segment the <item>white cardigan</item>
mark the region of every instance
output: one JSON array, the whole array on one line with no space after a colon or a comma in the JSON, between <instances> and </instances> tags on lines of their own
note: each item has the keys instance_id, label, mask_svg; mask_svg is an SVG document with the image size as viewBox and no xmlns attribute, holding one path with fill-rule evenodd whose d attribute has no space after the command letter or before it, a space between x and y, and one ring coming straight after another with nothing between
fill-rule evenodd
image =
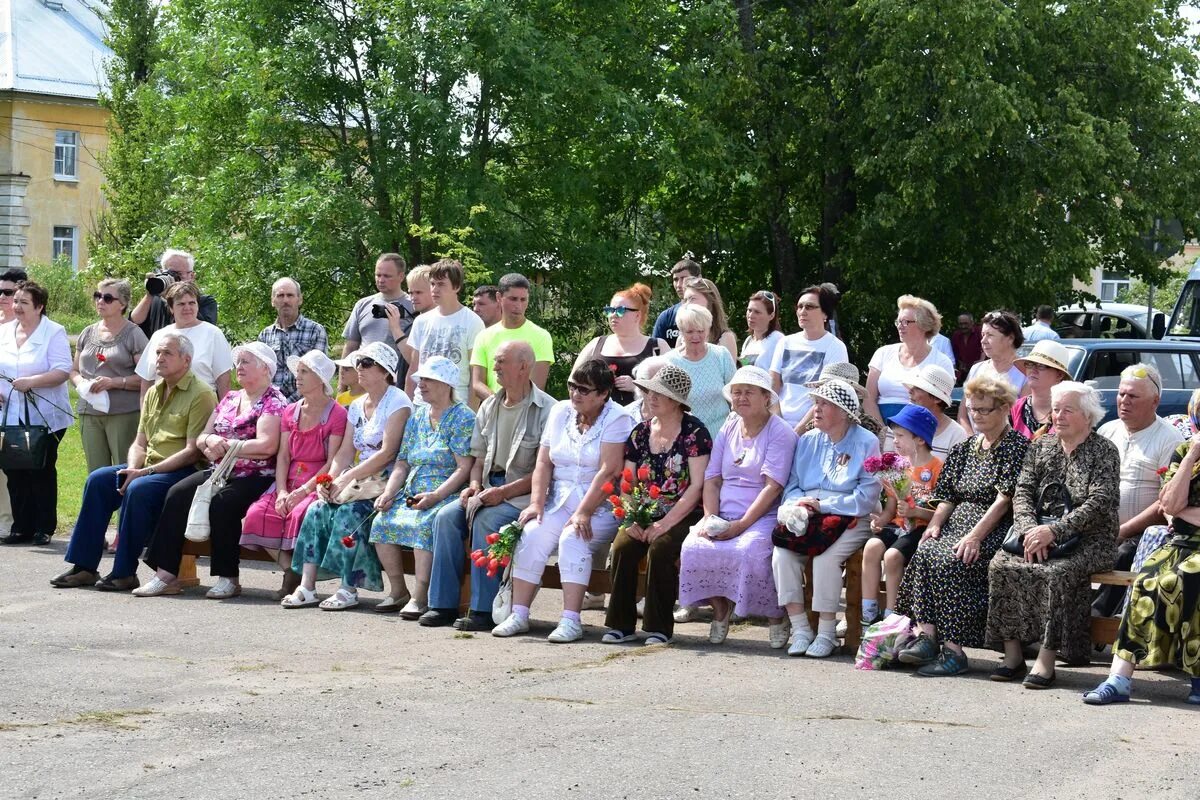
<instances>
[{"instance_id":1,"label":"white cardigan","mask_svg":"<svg viewBox=\"0 0 1200 800\"><path fill-rule=\"evenodd\" d=\"M10 379L37 375L56 369L69 373L72 366L72 356L66 332L63 326L43 316L39 326L18 349L16 338L18 322L14 320L0 326L0 375ZM53 431L63 430L73 424L66 379L54 387L34 389L38 396L30 410L30 423L45 424ZM17 425L24 417L26 395L13 390L10 380L0 379L0 397L4 399L3 410L4 424Z\"/></svg>"}]
</instances>

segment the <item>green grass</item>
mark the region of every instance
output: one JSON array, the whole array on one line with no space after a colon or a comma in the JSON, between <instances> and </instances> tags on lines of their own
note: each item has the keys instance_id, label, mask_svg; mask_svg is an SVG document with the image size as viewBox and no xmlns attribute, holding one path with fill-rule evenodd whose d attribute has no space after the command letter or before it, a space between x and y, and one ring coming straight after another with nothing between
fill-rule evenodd
<instances>
[{"instance_id":1,"label":"green grass","mask_svg":"<svg viewBox=\"0 0 1200 800\"><path fill-rule=\"evenodd\" d=\"M68 430L59 447L57 464L58 480L58 533L69 534L72 529L80 508L83 488L88 472L82 446L78 424L76 421ZM73 387L69 387L72 409L76 408L77 394Z\"/></svg>"}]
</instances>

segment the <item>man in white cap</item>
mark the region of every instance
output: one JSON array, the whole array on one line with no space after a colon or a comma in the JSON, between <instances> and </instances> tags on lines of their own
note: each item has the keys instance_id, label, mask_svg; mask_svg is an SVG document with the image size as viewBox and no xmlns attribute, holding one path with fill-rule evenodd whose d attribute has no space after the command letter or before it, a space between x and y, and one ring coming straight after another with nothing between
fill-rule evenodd
<instances>
[{"instance_id":1,"label":"man in white cap","mask_svg":"<svg viewBox=\"0 0 1200 800\"><path fill-rule=\"evenodd\" d=\"M1117 554L1113 569L1128 570L1131 566L1142 534L1147 527L1166 523L1158 499L1161 482L1157 469L1168 465L1176 448L1183 442L1183 436L1176 428L1157 415L1162 382L1159 372L1153 365L1141 363L1126 368L1121 374L1117 395L1118 418L1101 426L1096 433L1114 442L1120 454L1120 502L1118 512ZM1100 589L1093 605L1094 613L1107 617L1118 613L1127 591L1124 586L1105 586Z\"/></svg>"},{"instance_id":2,"label":"man in white cap","mask_svg":"<svg viewBox=\"0 0 1200 800\"><path fill-rule=\"evenodd\" d=\"M294 374L288 366L289 357L298 357L314 349L324 354L328 348L327 333L322 325L300 314L303 298L299 283L289 276L276 280L272 287L271 302L277 313L276 320L259 333L258 340L268 345L276 354L275 374L272 381L289 402L295 402L298 398Z\"/></svg>"}]
</instances>

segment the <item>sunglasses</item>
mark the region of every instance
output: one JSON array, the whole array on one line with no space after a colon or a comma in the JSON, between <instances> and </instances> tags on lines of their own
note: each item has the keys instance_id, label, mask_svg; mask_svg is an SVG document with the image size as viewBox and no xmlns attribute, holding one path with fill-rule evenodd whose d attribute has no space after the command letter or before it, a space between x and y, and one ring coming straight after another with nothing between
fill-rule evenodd
<instances>
[{"instance_id":1,"label":"sunglasses","mask_svg":"<svg viewBox=\"0 0 1200 800\"><path fill-rule=\"evenodd\" d=\"M373 359L369 357L364 357L357 360L355 364L356 368L367 369L378 366L378 363Z\"/></svg>"},{"instance_id":2,"label":"sunglasses","mask_svg":"<svg viewBox=\"0 0 1200 800\"><path fill-rule=\"evenodd\" d=\"M120 299L112 294L106 293L94 292L92 296L94 300L101 300L105 303L110 303L118 301Z\"/></svg>"},{"instance_id":3,"label":"sunglasses","mask_svg":"<svg viewBox=\"0 0 1200 800\"><path fill-rule=\"evenodd\" d=\"M606 306L601 309L605 315L614 315L618 318L622 318L627 312L632 312L638 310L633 308L625 306Z\"/></svg>"},{"instance_id":4,"label":"sunglasses","mask_svg":"<svg viewBox=\"0 0 1200 800\"><path fill-rule=\"evenodd\" d=\"M4 296L9 297L14 296L17 290L15 289L0 289L0 296Z\"/></svg>"},{"instance_id":5,"label":"sunglasses","mask_svg":"<svg viewBox=\"0 0 1200 800\"><path fill-rule=\"evenodd\" d=\"M585 386L568 380L567 385L569 393L576 393L585 396L589 395L597 391L594 387Z\"/></svg>"},{"instance_id":6,"label":"sunglasses","mask_svg":"<svg viewBox=\"0 0 1200 800\"><path fill-rule=\"evenodd\" d=\"M777 306L777 301L776 297L772 292L763 290L756 293L751 297L752 301L754 299L770 303L770 313L774 313Z\"/></svg>"}]
</instances>

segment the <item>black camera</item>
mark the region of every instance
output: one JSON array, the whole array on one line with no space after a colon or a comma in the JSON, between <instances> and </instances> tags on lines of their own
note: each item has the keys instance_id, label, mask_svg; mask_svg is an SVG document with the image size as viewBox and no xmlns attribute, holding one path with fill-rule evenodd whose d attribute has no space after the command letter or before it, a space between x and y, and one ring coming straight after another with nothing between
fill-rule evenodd
<instances>
[{"instance_id":1,"label":"black camera","mask_svg":"<svg viewBox=\"0 0 1200 800\"><path fill-rule=\"evenodd\" d=\"M148 294L155 296L161 295L175 283L181 281L182 277L180 273L174 270L159 269L146 275L145 288Z\"/></svg>"},{"instance_id":2,"label":"black camera","mask_svg":"<svg viewBox=\"0 0 1200 800\"><path fill-rule=\"evenodd\" d=\"M386 308L384 304L377 303L372 305L372 317L378 319L382 319L387 317ZM395 306L399 311L399 317L401 321L412 316L412 313L400 301L391 301L391 305Z\"/></svg>"}]
</instances>

